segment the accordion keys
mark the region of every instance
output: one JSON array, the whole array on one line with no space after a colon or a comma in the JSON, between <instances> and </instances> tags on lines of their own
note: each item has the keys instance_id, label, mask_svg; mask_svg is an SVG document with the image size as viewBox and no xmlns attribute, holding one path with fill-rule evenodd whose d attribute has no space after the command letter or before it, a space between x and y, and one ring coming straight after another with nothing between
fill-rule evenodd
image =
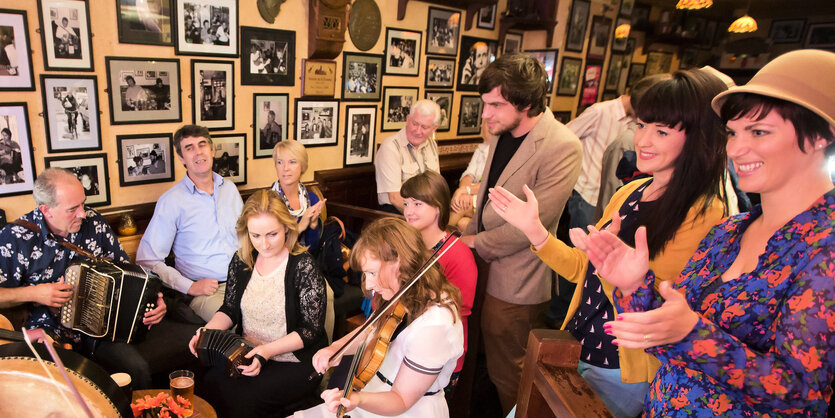
<instances>
[{"instance_id":1,"label":"accordion keys","mask_svg":"<svg viewBox=\"0 0 835 418\"><path fill-rule=\"evenodd\" d=\"M227 375L234 378L239 377L241 373L238 366L251 364L252 359L245 358L245 355L254 348L252 343L240 336L232 332L224 330L210 329L201 328L195 346L199 361L205 366L212 367L224 367Z\"/></svg>"}]
</instances>

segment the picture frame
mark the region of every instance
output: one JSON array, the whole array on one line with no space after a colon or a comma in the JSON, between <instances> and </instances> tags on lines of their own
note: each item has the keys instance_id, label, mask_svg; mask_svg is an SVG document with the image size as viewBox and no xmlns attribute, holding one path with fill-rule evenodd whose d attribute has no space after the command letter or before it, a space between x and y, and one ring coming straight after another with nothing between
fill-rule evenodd
<instances>
[{"instance_id":1,"label":"picture frame","mask_svg":"<svg viewBox=\"0 0 835 418\"><path fill-rule=\"evenodd\" d=\"M215 56L237 57L239 44L238 35L238 0L175 0L176 27L175 34L175 54L180 55L192 55ZM198 26L197 22L202 22Z\"/></svg>"},{"instance_id":2,"label":"picture frame","mask_svg":"<svg viewBox=\"0 0 835 418\"><path fill-rule=\"evenodd\" d=\"M625 59L625 56L621 54L611 54L605 80L604 91L616 91L618 88L622 71L623 63Z\"/></svg>"},{"instance_id":3,"label":"picture frame","mask_svg":"<svg viewBox=\"0 0 835 418\"><path fill-rule=\"evenodd\" d=\"M477 23L477 27L482 29L493 30L495 29L497 10L497 4L494 5L482 7L479 9Z\"/></svg>"},{"instance_id":4,"label":"picture frame","mask_svg":"<svg viewBox=\"0 0 835 418\"><path fill-rule=\"evenodd\" d=\"M234 98L235 94L234 83L234 61L213 61L192 59L191 63L192 99L193 106L192 111L192 124L204 126L210 130L227 130L234 129Z\"/></svg>"},{"instance_id":5,"label":"picture frame","mask_svg":"<svg viewBox=\"0 0 835 418\"><path fill-rule=\"evenodd\" d=\"M686 48L681 51L680 56L679 65L679 69L689 69L697 66L698 54L698 50L691 48Z\"/></svg>"},{"instance_id":6,"label":"picture frame","mask_svg":"<svg viewBox=\"0 0 835 418\"><path fill-rule=\"evenodd\" d=\"M827 23L815 23L809 24L804 44L804 48L835 48L835 22L829 22Z\"/></svg>"},{"instance_id":7,"label":"picture frame","mask_svg":"<svg viewBox=\"0 0 835 418\"><path fill-rule=\"evenodd\" d=\"M12 168L7 167L3 169L3 174L0 178L0 196L11 196L31 193L36 175L32 140L28 117L28 111L26 102L0 103L0 144L5 155L11 154Z\"/></svg>"},{"instance_id":8,"label":"picture frame","mask_svg":"<svg viewBox=\"0 0 835 418\"><path fill-rule=\"evenodd\" d=\"M298 99L295 100L295 139L307 147L325 146L336 145L338 141L337 135L338 127L339 101L335 99L331 100L318 100Z\"/></svg>"},{"instance_id":9,"label":"picture frame","mask_svg":"<svg viewBox=\"0 0 835 418\"><path fill-rule=\"evenodd\" d=\"M111 125L172 122L182 122L180 74L180 59L157 58L152 61L146 58L114 57L107 56L105 60L107 72L107 88L110 111L110 121Z\"/></svg>"},{"instance_id":10,"label":"picture frame","mask_svg":"<svg viewBox=\"0 0 835 418\"><path fill-rule=\"evenodd\" d=\"M450 130L453 100L454 92L449 90L425 90L425 98L434 101L441 108L441 116L436 132L446 132Z\"/></svg>"},{"instance_id":11,"label":"picture frame","mask_svg":"<svg viewBox=\"0 0 835 418\"><path fill-rule=\"evenodd\" d=\"M589 35L589 44L587 54L588 59L604 59L605 57L609 39L612 31L612 19L600 15L596 15L592 17L591 27Z\"/></svg>"},{"instance_id":12,"label":"picture frame","mask_svg":"<svg viewBox=\"0 0 835 418\"><path fill-rule=\"evenodd\" d=\"M507 32L505 36L504 43L502 47L502 54L508 54L517 53L522 51L523 39L523 33Z\"/></svg>"},{"instance_id":13,"label":"picture frame","mask_svg":"<svg viewBox=\"0 0 835 418\"><path fill-rule=\"evenodd\" d=\"M426 60L425 81L425 88L451 88L454 86L455 72L455 58L435 57L427 56Z\"/></svg>"},{"instance_id":14,"label":"picture frame","mask_svg":"<svg viewBox=\"0 0 835 418\"><path fill-rule=\"evenodd\" d=\"M581 93L578 106L577 115L579 116L585 108L597 102L602 74L602 61L587 61L585 66Z\"/></svg>"},{"instance_id":15,"label":"picture frame","mask_svg":"<svg viewBox=\"0 0 835 418\"><path fill-rule=\"evenodd\" d=\"M257 93L253 95L253 115L254 119L253 130L253 158L257 159L262 158L271 158L274 147L278 142L288 138L289 97L288 93L281 93L259 94ZM270 120L270 113L272 113L273 120Z\"/></svg>"},{"instance_id":16,"label":"picture frame","mask_svg":"<svg viewBox=\"0 0 835 418\"><path fill-rule=\"evenodd\" d=\"M150 45L173 46L174 40L171 22L172 13L171 0L116 0L118 36L119 43L130 44L145 44Z\"/></svg>"},{"instance_id":17,"label":"picture frame","mask_svg":"<svg viewBox=\"0 0 835 418\"><path fill-rule=\"evenodd\" d=\"M296 35L293 31L241 26L241 85L293 86L295 82L295 67Z\"/></svg>"},{"instance_id":18,"label":"picture frame","mask_svg":"<svg viewBox=\"0 0 835 418\"><path fill-rule=\"evenodd\" d=\"M806 23L806 19L785 19L781 20L772 20L769 33L769 37L773 43L799 43L803 38L803 30Z\"/></svg>"},{"instance_id":19,"label":"picture frame","mask_svg":"<svg viewBox=\"0 0 835 418\"><path fill-rule=\"evenodd\" d=\"M37 0L40 28L45 70L50 71L66 70L71 71L94 71L94 63L92 57L92 46L90 30L90 17L88 3L82 0Z\"/></svg>"},{"instance_id":20,"label":"picture frame","mask_svg":"<svg viewBox=\"0 0 835 418\"><path fill-rule=\"evenodd\" d=\"M611 48L612 52L622 53L626 52L627 48L628 37L619 39L615 38L615 30L612 31ZM616 28L623 24L630 24L631 19L625 16L618 16L615 22L614 27Z\"/></svg>"},{"instance_id":21,"label":"picture frame","mask_svg":"<svg viewBox=\"0 0 835 418\"><path fill-rule=\"evenodd\" d=\"M380 101L381 97L381 86L383 71L383 55L375 54L343 52L343 56L342 101Z\"/></svg>"},{"instance_id":22,"label":"picture frame","mask_svg":"<svg viewBox=\"0 0 835 418\"><path fill-rule=\"evenodd\" d=\"M472 135L481 133L482 120L483 103L479 95L463 95L460 97L458 127L457 130L457 135Z\"/></svg>"},{"instance_id":23,"label":"picture frame","mask_svg":"<svg viewBox=\"0 0 835 418\"><path fill-rule=\"evenodd\" d=\"M376 106L364 106L346 106L345 135L345 143L343 163L345 167L350 166L365 165L373 163L373 157L376 146L375 139L376 129Z\"/></svg>"},{"instance_id":24,"label":"picture frame","mask_svg":"<svg viewBox=\"0 0 835 418\"><path fill-rule=\"evenodd\" d=\"M35 91L35 84L30 43L29 38L27 13L23 10L13 10L0 8L0 37L8 40L4 47L9 62L5 65L0 65L0 91Z\"/></svg>"},{"instance_id":25,"label":"picture frame","mask_svg":"<svg viewBox=\"0 0 835 418\"><path fill-rule=\"evenodd\" d=\"M385 62L385 75L418 76L420 56L420 51L422 32L398 28L386 27Z\"/></svg>"},{"instance_id":26,"label":"picture frame","mask_svg":"<svg viewBox=\"0 0 835 418\"><path fill-rule=\"evenodd\" d=\"M406 118L409 114L411 106L419 99L419 90L417 87L397 86L385 86L383 93L383 109L380 116L381 124L381 131L396 131L406 126Z\"/></svg>"},{"instance_id":27,"label":"picture frame","mask_svg":"<svg viewBox=\"0 0 835 418\"><path fill-rule=\"evenodd\" d=\"M571 119L571 111L555 111L551 110L556 120L563 124L567 124Z\"/></svg>"},{"instance_id":28,"label":"picture frame","mask_svg":"<svg viewBox=\"0 0 835 418\"><path fill-rule=\"evenodd\" d=\"M601 96L601 101L607 101L616 99L619 95L617 91L604 91Z\"/></svg>"},{"instance_id":29,"label":"picture frame","mask_svg":"<svg viewBox=\"0 0 835 418\"><path fill-rule=\"evenodd\" d=\"M302 66L303 70L301 84L303 97L334 97L335 93L336 79L336 61L326 60L302 59Z\"/></svg>"},{"instance_id":30,"label":"picture frame","mask_svg":"<svg viewBox=\"0 0 835 418\"><path fill-rule=\"evenodd\" d=\"M580 58L568 57L563 57L562 63L560 71L556 94L558 96L576 96L580 83L580 79L583 69L582 65L584 61Z\"/></svg>"},{"instance_id":31,"label":"picture frame","mask_svg":"<svg viewBox=\"0 0 835 418\"><path fill-rule=\"evenodd\" d=\"M628 73L626 86L631 87L644 76L645 68L645 63L637 63L633 62L631 65Z\"/></svg>"},{"instance_id":32,"label":"picture frame","mask_svg":"<svg viewBox=\"0 0 835 418\"><path fill-rule=\"evenodd\" d=\"M75 151L89 151L102 149L97 77L93 76L73 75L53 75L41 74L40 79L43 104L43 114L45 121L47 149L49 153Z\"/></svg>"},{"instance_id":33,"label":"picture frame","mask_svg":"<svg viewBox=\"0 0 835 418\"><path fill-rule=\"evenodd\" d=\"M456 56L458 51L461 16L461 12L456 10L433 7L430 6L428 12L426 44L425 50L427 54Z\"/></svg>"},{"instance_id":34,"label":"picture frame","mask_svg":"<svg viewBox=\"0 0 835 418\"><path fill-rule=\"evenodd\" d=\"M634 8L635 4L634 0L622 0L621 4L620 5L619 14L622 15L631 16L632 12Z\"/></svg>"},{"instance_id":35,"label":"picture frame","mask_svg":"<svg viewBox=\"0 0 835 418\"><path fill-rule=\"evenodd\" d=\"M557 63L558 53L558 49L536 49L532 50L527 50L524 52L536 59L543 64L546 73L547 81L547 94L552 94L553 90L555 71Z\"/></svg>"},{"instance_id":36,"label":"picture frame","mask_svg":"<svg viewBox=\"0 0 835 418\"><path fill-rule=\"evenodd\" d=\"M89 154L58 156L45 156L44 161L46 168L59 167L67 169L73 172L79 180L83 186L86 198L85 205L92 207L110 205L110 198L108 166L106 153L93 153Z\"/></svg>"},{"instance_id":37,"label":"picture frame","mask_svg":"<svg viewBox=\"0 0 835 418\"><path fill-rule=\"evenodd\" d=\"M215 151L213 165L213 171L237 185L241 185L246 184L247 180L246 159L246 134L240 133L232 133L234 134L212 135L212 140Z\"/></svg>"},{"instance_id":38,"label":"picture frame","mask_svg":"<svg viewBox=\"0 0 835 418\"><path fill-rule=\"evenodd\" d=\"M482 71L492 62L497 58L498 42L493 40L468 36L462 36L460 44L458 63L458 71L456 91L478 91L478 84Z\"/></svg>"},{"instance_id":39,"label":"picture frame","mask_svg":"<svg viewBox=\"0 0 835 418\"><path fill-rule=\"evenodd\" d=\"M174 180L174 166L173 135L169 133L154 134L116 135L120 187L125 187L146 184L170 182Z\"/></svg>"},{"instance_id":40,"label":"picture frame","mask_svg":"<svg viewBox=\"0 0 835 418\"><path fill-rule=\"evenodd\" d=\"M646 31L651 29L652 25L649 19L652 5L648 4L635 3L631 15L631 30L636 31Z\"/></svg>"},{"instance_id":41,"label":"picture frame","mask_svg":"<svg viewBox=\"0 0 835 418\"><path fill-rule=\"evenodd\" d=\"M587 29L590 12L590 1L584 0L574 0L571 6L571 10L566 37L565 51L582 52L586 38L585 34Z\"/></svg>"},{"instance_id":42,"label":"picture frame","mask_svg":"<svg viewBox=\"0 0 835 418\"><path fill-rule=\"evenodd\" d=\"M666 73L670 71L672 63L672 53L660 51L652 51L647 53L647 57L644 74L646 76Z\"/></svg>"}]
</instances>

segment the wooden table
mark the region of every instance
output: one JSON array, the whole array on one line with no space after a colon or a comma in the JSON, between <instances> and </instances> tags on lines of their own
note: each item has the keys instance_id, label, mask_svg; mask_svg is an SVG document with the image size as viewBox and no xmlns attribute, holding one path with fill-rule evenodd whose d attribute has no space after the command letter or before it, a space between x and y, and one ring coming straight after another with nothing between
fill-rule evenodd
<instances>
[{"instance_id":1,"label":"wooden table","mask_svg":"<svg viewBox=\"0 0 835 418\"><path fill-rule=\"evenodd\" d=\"M194 405L194 412L191 416L191 418L217 418L217 414L211 405L205 400L195 394L193 397ZM147 394L153 397L157 395L161 392L169 392L169 389L151 389L149 390L137 390L132 392L132 402L133 402L140 398L144 398Z\"/></svg>"}]
</instances>

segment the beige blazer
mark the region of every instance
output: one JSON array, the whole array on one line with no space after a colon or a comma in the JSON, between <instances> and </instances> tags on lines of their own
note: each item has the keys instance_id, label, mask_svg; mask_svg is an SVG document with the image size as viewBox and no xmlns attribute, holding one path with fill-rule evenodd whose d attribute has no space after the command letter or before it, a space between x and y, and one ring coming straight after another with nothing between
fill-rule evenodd
<instances>
[{"instance_id":1,"label":"beige blazer","mask_svg":"<svg viewBox=\"0 0 835 418\"><path fill-rule=\"evenodd\" d=\"M526 199L522 187L525 183L533 190L539 202L540 220L553 235L566 203L580 174L582 159L582 146L576 135L553 117L551 111L547 110L528 134L500 176L496 185L503 187L521 199ZM478 223L476 217L468 226L464 234L475 235L475 248L481 258L491 264L487 284L487 293L505 302L526 305L545 302L551 299L551 270L530 249L530 243L523 233L503 220L488 203L481 207L487 187L481 187L477 199L478 205L476 213L481 213L484 230L477 233ZM488 139L489 152L482 177L486 182L489 174L498 138Z\"/></svg>"}]
</instances>

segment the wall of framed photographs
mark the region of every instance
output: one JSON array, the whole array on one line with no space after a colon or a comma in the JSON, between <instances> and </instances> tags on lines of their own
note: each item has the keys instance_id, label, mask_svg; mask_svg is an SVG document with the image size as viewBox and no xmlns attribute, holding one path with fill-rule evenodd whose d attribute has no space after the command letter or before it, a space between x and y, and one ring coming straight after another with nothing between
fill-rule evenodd
<instances>
[{"instance_id":1,"label":"wall of framed photographs","mask_svg":"<svg viewBox=\"0 0 835 418\"><path fill-rule=\"evenodd\" d=\"M186 173L170 146L170 135L183 124L196 121L210 126L219 143L216 158L228 154L223 170L243 189L269 186L275 179L270 150L274 142L293 137L307 143L311 166L302 180L312 180L314 170L373 163L374 149L402 123L404 103L428 96L442 106L443 121L436 135L443 151L443 140L480 137L480 118L473 118L479 103L476 88L480 72L493 59L506 52L528 53L542 61L549 73L549 107L563 117L575 117L581 102L620 93L648 69L673 69L694 63L717 46L726 23L717 19L692 23L712 33L697 52L659 43L644 52L645 32L635 29L626 42L613 39L613 27L620 22L658 21L664 11L629 0L573 0L558 2L557 25L550 47L543 31L511 30L501 45L498 39L502 12L507 8L507 0L477 14L470 30L465 30L467 11L418 1L409 2L405 20L397 20L397 2L378 0L382 31L371 47L360 51L347 32L342 54L329 62L308 61L307 19L308 0L285 2L272 25L261 18L254 0L149 0L141 3L150 10L140 10L135 0L32 0L0 8L0 129L5 128L0 145L19 153L20 172L0 175L0 205L11 220L32 209L31 182L47 165L73 166L90 190L90 201L106 208L152 202ZM787 17L777 21L758 20L781 50L805 46L834 47L814 44L835 29L835 16ZM598 73L588 86L582 84L590 68ZM457 152L470 150L450 145Z\"/></svg>"}]
</instances>

